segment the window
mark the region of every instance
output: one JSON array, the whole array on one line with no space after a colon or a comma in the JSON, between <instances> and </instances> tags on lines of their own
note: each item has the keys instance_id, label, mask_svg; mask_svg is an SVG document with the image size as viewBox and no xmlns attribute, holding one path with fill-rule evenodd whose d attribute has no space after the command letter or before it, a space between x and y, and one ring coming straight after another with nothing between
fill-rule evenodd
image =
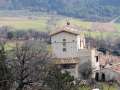
<instances>
[{"instance_id":1,"label":"window","mask_svg":"<svg viewBox=\"0 0 120 90\"><path fill-rule=\"evenodd\" d=\"M95 75L95 80L98 81L99 81L99 75L98 71Z\"/></svg>"},{"instance_id":2,"label":"window","mask_svg":"<svg viewBox=\"0 0 120 90\"><path fill-rule=\"evenodd\" d=\"M67 39L63 39L64 43L66 40Z\"/></svg>"},{"instance_id":3,"label":"window","mask_svg":"<svg viewBox=\"0 0 120 90\"><path fill-rule=\"evenodd\" d=\"M103 68L105 68L104 64L102 67Z\"/></svg>"},{"instance_id":4,"label":"window","mask_svg":"<svg viewBox=\"0 0 120 90\"><path fill-rule=\"evenodd\" d=\"M67 69L71 69L75 68L76 65L74 64L64 64L63 63L62 68Z\"/></svg>"},{"instance_id":5,"label":"window","mask_svg":"<svg viewBox=\"0 0 120 90\"><path fill-rule=\"evenodd\" d=\"M98 56L96 56L96 62L98 62Z\"/></svg>"},{"instance_id":6,"label":"window","mask_svg":"<svg viewBox=\"0 0 120 90\"><path fill-rule=\"evenodd\" d=\"M100 65L101 70L102 69L106 67L104 65Z\"/></svg>"},{"instance_id":7,"label":"window","mask_svg":"<svg viewBox=\"0 0 120 90\"><path fill-rule=\"evenodd\" d=\"M66 39L63 39L63 46L66 46Z\"/></svg>"},{"instance_id":8,"label":"window","mask_svg":"<svg viewBox=\"0 0 120 90\"><path fill-rule=\"evenodd\" d=\"M63 48L63 52L66 52L66 48Z\"/></svg>"},{"instance_id":9,"label":"window","mask_svg":"<svg viewBox=\"0 0 120 90\"><path fill-rule=\"evenodd\" d=\"M66 42L63 42L63 46L66 46Z\"/></svg>"}]
</instances>

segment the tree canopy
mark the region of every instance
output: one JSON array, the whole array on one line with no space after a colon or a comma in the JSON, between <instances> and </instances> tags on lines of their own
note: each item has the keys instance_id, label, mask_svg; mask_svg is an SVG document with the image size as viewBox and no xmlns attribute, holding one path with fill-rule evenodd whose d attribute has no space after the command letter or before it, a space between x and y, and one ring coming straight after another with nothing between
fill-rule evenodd
<instances>
[{"instance_id":1,"label":"tree canopy","mask_svg":"<svg viewBox=\"0 0 120 90\"><path fill-rule=\"evenodd\" d=\"M120 0L69 0L69 3L68 0L1 0L0 3L0 8L3 9L16 10L20 9L25 10L40 11L51 12L55 12L59 14L75 17L85 18L86 20L86 18L91 20L102 19L100 18L105 19L110 19L116 16L119 16L120 14Z\"/></svg>"}]
</instances>

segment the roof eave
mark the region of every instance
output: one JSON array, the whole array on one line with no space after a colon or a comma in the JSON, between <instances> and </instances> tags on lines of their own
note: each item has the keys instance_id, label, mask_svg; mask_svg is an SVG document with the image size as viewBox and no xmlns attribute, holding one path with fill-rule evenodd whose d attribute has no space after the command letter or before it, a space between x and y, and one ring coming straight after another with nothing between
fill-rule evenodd
<instances>
[{"instance_id":1,"label":"roof eave","mask_svg":"<svg viewBox=\"0 0 120 90\"><path fill-rule=\"evenodd\" d=\"M51 33L50 36L53 36L62 32L66 32L74 35L79 35L79 33L70 31L62 30L54 33Z\"/></svg>"}]
</instances>

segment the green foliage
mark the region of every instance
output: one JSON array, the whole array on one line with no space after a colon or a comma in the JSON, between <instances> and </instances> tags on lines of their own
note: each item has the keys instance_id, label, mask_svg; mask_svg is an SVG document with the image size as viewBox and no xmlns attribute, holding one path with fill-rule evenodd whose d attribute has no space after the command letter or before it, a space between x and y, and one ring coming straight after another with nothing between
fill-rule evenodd
<instances>
[{"instance_id":1,"label":"green foliage","mask_svg":"<svg viewBox=\"0 0 120 90\"><path fill-rule=\"evenodd\" d=\"M9 90L11 85L12 75L9 68L7 67L6 62L6 54L5 50L4 45L0 45L0 89L3 90Z\"/></svg>"},{"instance_id":2,"label":"green foliage","mask_svg":"<svg viewBox=\"0 0 120 90\"><path fill-rule=\"evenodd\" d=\"M6 0L8 1L4 1L4 3L0 2L1 3L0 5L1 9L18 10L18 9L25 10L23 9L34 11L40 11L51 12L55 12L59 14L70 16L85 18L85 19L90 20L96 21L97 20L109 20L109 19L120 15L120 1L118 0L68 0L70 1L64 0Z\"/></svg>"},{"instance_id":3,"label":"green foliage","mask_svg":"<svg viewBox=\"0 0 120 90\"><path fill-rule=\"evenodd\" d=\"M118 90L118 89L116 85L110 85L106 83L102 83L103 90Z\"/></svg>"},{"instance_id":4,"label":"green foliage","mask_svg":"<svg viewBox=\"0 0 120 90\"><path fill-rule=\"evenodd\" d=\"M46 27L47 18L45 17L41 17L34 19L27 18L17 17L16 18L12 17L1 17L0 19L3 19L1 20L0 20L0 24L3 26L9 26L15 28L16 31L16 29L19 30L24 30L22 29L26 30L31 29L35 29L40 31L44 31Z\"/></svg>"},{"instance_id":5,"label":"green foliage","mask_svg":"<svg viewBox=\"0 0 120 90\"><path fill-rule=\"evenodd\" d=\"M119 23L115 23L117 24L114 24L114 26L118 31L119 33L120 31L120 24Z\"/></svg>"},{"instance_id":6,"label":"green foliage","mask_svg":"<svg viewBox=\"0 0 120 90\"><path fill-rule=\"evenodd\" d=\"M74 79L74 77L69 75L71 74L67 73L69 72L62 73L60 68L56 67L53 67L53 69L49 71L46 81L46 83L51 89L52 90L76 90L77 86L76 88L73 83Z\"/></svg>"},{"instance_id":7,"label":"green foliage","mask_svg":"<svg viewBox=\"0 0 120 90\"><path fill-rule=\"evenodd\" d=\"M107 84L109 83L96 83L100 85L98 86L100 89L101 90L118 90L118 86L114 84L112 85ZM92 90L91 87L87 86L83 86L85 87L79 87L79 90Z\"/></svg>"}]
</instances>

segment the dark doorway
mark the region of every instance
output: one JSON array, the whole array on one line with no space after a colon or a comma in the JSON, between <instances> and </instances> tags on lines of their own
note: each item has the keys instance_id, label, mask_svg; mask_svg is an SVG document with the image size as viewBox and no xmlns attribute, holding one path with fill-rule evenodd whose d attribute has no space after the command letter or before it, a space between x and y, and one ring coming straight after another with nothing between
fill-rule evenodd
<instances>
[{"instance_id":1,"label":"dark doorway","mask_svg":"<svg viewBox=\"0 0 120 90\"><path fill-rule=\"evenodd\" d=\"M95 76L95 80L98 81L99 81L99 73L96 73Z\"/></svg>"},{"instance_id":2,"label":"dark doorway","mask_svg":"<svg viewBox=\"0 0 120 90\"><path fill-rule=\"evenodd\" d=\"M105 81L105 74L103 72L102 75L101 80L104 81Z\"/></svg>"}]
</instances>

